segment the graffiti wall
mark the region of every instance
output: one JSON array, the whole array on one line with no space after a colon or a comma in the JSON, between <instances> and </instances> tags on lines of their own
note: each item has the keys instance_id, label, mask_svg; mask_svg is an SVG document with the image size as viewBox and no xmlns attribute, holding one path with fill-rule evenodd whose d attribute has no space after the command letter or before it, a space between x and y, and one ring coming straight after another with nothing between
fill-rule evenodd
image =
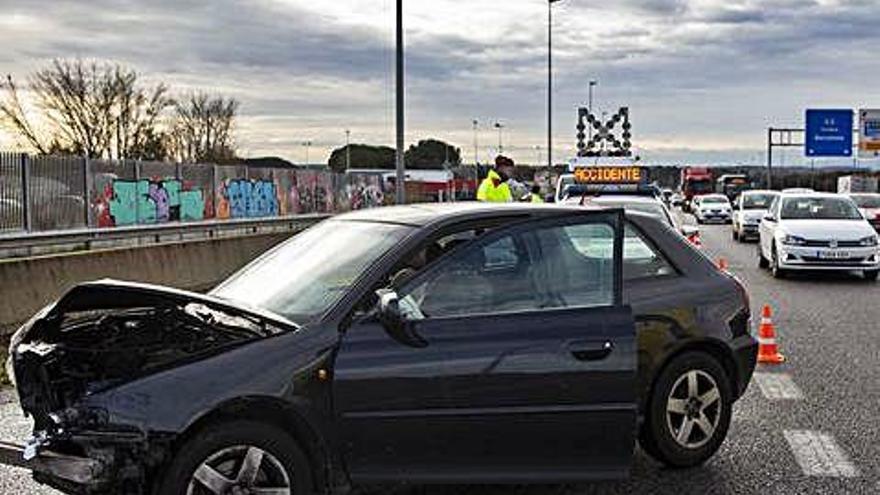
<instances>
[{"instance_id":1,"label":"graffiti wall","mask_svg":"<svg viewBox=\"0 0 880 495\"><path fill-rule=\"evenodd\" d=\"M131 180L110 178L104 181L102 192L98 196L93 205L97 226L104 227L159 223L174 221L189 221L205 219L205 198L203 192L196 188L189 187L178 179L153 179Z\"/></svg>"},{"instance_id":2,"label":"graffiti wall","mask_svg":"<svg viewBox=\"0 0 880 495\"><path fill-rule=\"evenodd\" d=\"M217 203L216 218L227 219L270 217L279 215L279 199L276 192L276 186L273 181L262 179L258 180L240 179L233 179L220 182L217 189Z\"/></svg>"},{"instance_id":3,"label":"graffiti wall","mask_svg":"<svg viewBox=\"0 0 880 495\"><path fill-rule=\"evenodd\" d=\"M193 165L183 171L190 180L171 177L155 177L148 179L133 179L134 169L115 168L106 164L92 174L91 219L97 227L108 227L210 219L246 219L310 213L334 213L380 206L386 200L380 175L349 175L310 170L276 169L250 169L241 166L205 167L201 170L213 171L207 177Z\"/></svg>"}]
</instances>

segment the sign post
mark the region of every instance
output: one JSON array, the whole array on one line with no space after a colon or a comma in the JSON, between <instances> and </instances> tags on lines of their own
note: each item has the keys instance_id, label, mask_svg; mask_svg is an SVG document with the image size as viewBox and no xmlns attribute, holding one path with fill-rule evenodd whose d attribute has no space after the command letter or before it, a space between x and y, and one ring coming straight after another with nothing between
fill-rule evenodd
<instances>
[{"instance_id":1,"label":"sign post","mask_svg":"<svg viewBox=\"0 0 880 495\"><path fill-rule=\"evenodd\" d=\"M835 109L831 110L825 109L812 109L806 111L806 124L805 151L807 157L851 157L853 145L853 112L849 109Z\"/></svg>"},{"instance_id":2,"label":"sign post","mask_svg":"<svg viewBox=\"0 0 880 495\"><path fill-rule=\"evenodd\" d=\"M863 109L859 111L859 158L876 158L880 157L880 110L876 109Z\"/></svg>"}]
</instances>

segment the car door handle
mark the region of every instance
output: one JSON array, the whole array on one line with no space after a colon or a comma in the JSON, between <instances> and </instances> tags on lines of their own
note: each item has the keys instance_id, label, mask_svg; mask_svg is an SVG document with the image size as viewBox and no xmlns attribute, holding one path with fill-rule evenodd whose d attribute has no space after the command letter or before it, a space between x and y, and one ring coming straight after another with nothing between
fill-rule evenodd
<instances>
[{"instance_id":1,"label":"car door handle","mask_svg":"<svg viewBox=\"0 0 880 495\"><path fill-rule=\"evenodd\" d=\"M596 361L605 359L610 355L614 347L613 342L608 341L602 342L577 342L569 344L568 348L571 353L577 360L584 361Z\"/></svg>"}]
</instances>

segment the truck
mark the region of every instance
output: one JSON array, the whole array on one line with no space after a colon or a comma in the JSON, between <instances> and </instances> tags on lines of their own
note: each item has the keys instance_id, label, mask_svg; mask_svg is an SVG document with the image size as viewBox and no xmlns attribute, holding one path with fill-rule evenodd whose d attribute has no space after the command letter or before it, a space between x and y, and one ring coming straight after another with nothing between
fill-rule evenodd
<instances>
[{"instance_id":1,"label":"truck","mask_svg":"<svg viewBox=\"0 0 880 495\"><path fill-rule=\"evenodd\" d=\"M682 204L682 210L686 212L691 212L691 203L694 197L703 194L709 194L714 192L713 176L709 169L705 167L686 167L681 170L680 190L684 200Z\"/></svg>"},{"instance_id":2,"label":"truck","mask_svg":"<svg viewBox=\"0 0 880 495\"><path fill-rule=\"evenodd\" d=\"M878 180L876 177L853 175L848 176L842 176L838 178L838 193L842 194L863 193L874 193L878 191Z\"/></svg>"},{"instance_id":3,"label":"truck","mask_svg":"<svg viewBox=\"0 0 880 495\"><path fill-rule=\"evenodd\" d=\"M726 195L730 201L733 201L741 192L750 188L751 184L749 183L748 176L743 174L726 174L719 177L716 181L715 193Z\"/></svg>"}]
</instances>

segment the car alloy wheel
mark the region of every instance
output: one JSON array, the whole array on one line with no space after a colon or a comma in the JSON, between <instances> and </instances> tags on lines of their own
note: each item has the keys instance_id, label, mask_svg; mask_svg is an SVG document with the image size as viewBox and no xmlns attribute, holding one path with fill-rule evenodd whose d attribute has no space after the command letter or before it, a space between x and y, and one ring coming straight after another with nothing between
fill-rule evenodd
<instances>
[{"instance_id":1,"label":"car alloy wheel","mask_svg":"<svg viewBox=\"0 0 880 495\"><path fill-rule=\"evenodd\" d=\"M722 412L722 399L717 383L709 374L699 370L690 370L680 376L673 386L667 399L666 412L667 426L671 435L680 446L689 449L698 449L708 443L713 437L718 427Z\"/></svg>"},{"instance_id":2,"label":"car alloy wheel","mask_svg":"<svg viewBox=\"0 0 880 495\"><path fill-rule=\"evenodd\" d=\"M187 489L187 495L292 495L292 486L290 478L283 464L272 454L254 446L239 445L225 448L209 456L194 472Z\"/></svg>"}]
</instances>

